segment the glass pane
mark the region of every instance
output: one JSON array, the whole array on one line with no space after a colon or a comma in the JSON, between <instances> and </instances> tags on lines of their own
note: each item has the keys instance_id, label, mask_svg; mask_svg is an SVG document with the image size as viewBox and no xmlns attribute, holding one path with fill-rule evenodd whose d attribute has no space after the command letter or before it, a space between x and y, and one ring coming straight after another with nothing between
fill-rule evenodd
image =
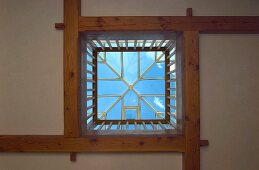
<instances>
[{"instance_id":1,"label":"glass pane","mask_svg":"<svg viewBox=\"0 0 259 170\"><path fill-rule=\"evenodd\" d=\"M126 109L125 112L125 120L136 120L137 118L137 110L135 109Z\"/></svg>"},{"instance_id":2,"label":"glass pane","mask_svg":"<svg viewBox=\"0 0 259 170\"><path fill-rule=\"evenodd\" d=\"M127 87L122 81L113 81L99 80L98 83L98 95L110 94L111 95L120 95L124 92L126 91Z\"/></svg>"},{"instance_id":3,"label":"glass pane","mask_svg":"<svg viewBox=\"0 0 259 170\"><path fill-rule=\"evenodd\" d=\"M131 85L137 80L138 76L138 52L124 52L123 55L123 75L122 75L126 82L130 85Z\"/></svg>"},{"instance_id":4,"label":"glass pane","mask_svg":"<svg viewBox=\"0 0 259 170\"><path fill-rule=\"evenodd\" d=\"M118 101L118 97L110 97L100 98L99 96L98 101L98 112L104 112L108 110L106 109L108 109L114 104L117 99Z\"/></svg>"},{"instance_id":5,"label":"glass pane","mask_svg":"<svg viewBox=\"0 0 259 170\"><path fill-rule=\"evenodd\" d=\"M148 68L149 67L155 62L155 52L140 52L140 75L142 75Z\"/></svg>"},{"instance_id":6,"label":"glass pane","mask_svg":"<svg viewBox=\"0 0 259 170\"><path fill-rule=\"evenodd\" d=\"M147 102L148 103L158 112L164 112L165 110L165 98L164 96L160 97L162 96L152 96L148 97L144 97L144 98Z\"/></svg>"},{"instance_id":7,"label":"glass pane","mask_svg":"<svg viewBox=\"0 0 259 170\"><path fill-rule=\"evenodd\" d=\"M164 94L165 92L165 81L163 80L142 80L138 82L134 87L134 89L138 92L142 94L151 94L149 95L156 94Z\"/></svg>"},{"instance_id":8,"label":"glass pane","mask_svg":"<svg viewBox=\"0 0 259 170\"><path fill-rule=\"evenodd\" d=\"M149 120L151 119L155 119L156 117L155 118L155 113L153 109L152 111L152 108L146 104L143 100L141 100L140 105L140 118L143 119Z\"/></svg>"},{"instance_id":9,"label":"glass pane","mask_svg":"<svg viewBox=\"0 0 259 170\"><path fill-rule=\"evenodd\" d=\"M124 106L138 106L138 97L136 93L131 90L124 96Z\"/></svg>"},{"instance_id":10,"label":"glass pane","mask_svg":"<svg viewBox=\"0 0 259 170\"><path fill-rule=\"evenodd\" d=\"M98 63L98 78L120 78L115 74L116 73L112 71L106 64Z\"/></svg>"},{"instance_id":11,"label":"glass pane","mask_svg":"<svg viewBox=\"0 0 259 170\"><path fill-rule=\"evenodd\" d=\"M106 64L113 68L117 73L117 74L121 75L121 52L106 52L106 62L107 62Z\"/></svg>"},{"instance_id":12,"label":"glass pane","mask_svg":"<svg viewBox=\"0 0 259 170\"><path fill-rule=\"evenodd\" d=\"M106 117L107 115L106 119L109 120L121 120L121 113L122 109L121 104L121 99L119 102L114 105L115 106L111 108L109 112L108 110Z\"/></svg>"},{"instance_id":13,"label":"glass pane","mask_svg":"<svg viewBox=\"0 0 259 170\"><path fill-rule=\"evenodd\" d=\"M163 63L157 63L153 65L150 69L144 76L144 78L165 78L165 64Z\"/></svg>"}]
</instances>

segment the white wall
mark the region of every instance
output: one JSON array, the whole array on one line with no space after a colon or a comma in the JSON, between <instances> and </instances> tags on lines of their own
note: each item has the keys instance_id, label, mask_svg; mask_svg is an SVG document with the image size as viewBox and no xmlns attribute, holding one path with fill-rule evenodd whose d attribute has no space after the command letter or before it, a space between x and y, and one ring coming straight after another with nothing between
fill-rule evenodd
<instances>
[{"instance_id":1,"label":"white wall","mask_svg":"<svg viewBox=\"0 0 259 170\"><path fill-rule=\"evenodd\" d=\"M0 134L63 134L63 128L63 37L62 31L55 31L54 22L63 22L63 0L0 0ZM259 126L257 126L259 119L259 109L257 105L259 101L259 35L200 35L200 65L201 87L201 138L210 140L210 146L201 150L201 170L258 170L257 163L259 159ZM0 153L0 170L47 170L61 169L65 170L74 169L109 169L113 170L122 169L138 169L149 170L156 169L163 170L172 169L181 170L181 154L167 153L132 154L128 153L120 154L79 154L77 163L70 163L68 154L52 153ZM214 1L210 0L132 0L128 1L116 0L84 0L82 4L82 14L90 16L119 15L185 15L186 7L192 7L195 15L259 15L259 0L231 0L227 1L223 0Z\"/></svg>"}]
</instances>

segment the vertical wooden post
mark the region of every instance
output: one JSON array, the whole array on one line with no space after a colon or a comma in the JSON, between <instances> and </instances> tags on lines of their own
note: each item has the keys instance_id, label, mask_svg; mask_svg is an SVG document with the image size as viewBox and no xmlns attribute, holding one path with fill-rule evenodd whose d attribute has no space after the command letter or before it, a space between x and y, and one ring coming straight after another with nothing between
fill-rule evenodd
<instances>
[{"instance_id":1,"label":"vertical wooden post","mask_svg":"<svg viewBox=\"0 0 259 170\"><path fill-rule=\"evenodd\" d=\"M64 0L64 23L65 27L64 32L64 133L65 137L79 137L80 135L79 117L80 111L80 66L79 43L78 20L80 13L80 0Z\"/></svg>"},{"instance_id":2,"label":"vertical wooden post","mask_svg":"<svg viewBox=\"0 0 259 170\"><path fill-rule=\"evenodd\" d=\"M183 170L200 170L200 114L199 91L199 35L199 31L185 31L183 34L184 61L184 102L185 108L184 113L185 111L184 118L184 133L186 140L185 147L186 151L183 155Z\"/></svg>"},{"instance_id":3,"label":"vertical wooden post","mask_svg":"<svg viewBox=\"0 0 259 170\"><path fill-rule=\"evenodd\" d=\"M79 33L78 29L79 17L81 14L81 0L64 0L64 23L65 27L64 32L64 137L80 137L80 103L81 105L80 98L80 85L81 57L79 53ZM70 153L70 160L74 162L76 159L76 153Z\"/></svg>"}]
</instances>

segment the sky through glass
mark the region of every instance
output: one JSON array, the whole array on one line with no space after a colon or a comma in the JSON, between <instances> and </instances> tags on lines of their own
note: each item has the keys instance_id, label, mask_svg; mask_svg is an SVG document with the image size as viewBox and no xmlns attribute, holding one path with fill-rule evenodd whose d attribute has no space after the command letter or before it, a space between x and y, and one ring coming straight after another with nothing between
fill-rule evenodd
<instances>
[{"instance_id":1,"label":"sky through glass","mask_svg":"<svg viewBox=\"0 0 259 170\"><path fill-rule=\"evenodd\" d=\"M98 67L97 73L98 81L97 85L98 93L98 118L104 118L107 120L130 120L143 119L147 120L152 119L163 119L165 115L165 69L164 56L163 52L150 51L150 52L140 51L142 52L98 52Z\"/></svg>"}]
</instances>

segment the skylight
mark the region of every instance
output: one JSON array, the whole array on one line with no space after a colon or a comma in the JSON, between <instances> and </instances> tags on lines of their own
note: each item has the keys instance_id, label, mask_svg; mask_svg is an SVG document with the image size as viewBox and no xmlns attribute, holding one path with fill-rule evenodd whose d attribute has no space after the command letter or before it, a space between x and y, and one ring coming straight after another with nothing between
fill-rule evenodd
<instances>
[{"instance_id":1,"label":"skylight","mask_svg":"<svg viewBox=\"0 0 259 170\"><path fill-rule=\"evenodd\" d=\"M84 67L86 70L86 109L82 111L86 122L87 129L91 130L106 131L151 131L172 130L176 128L177 121L176 118L176 55L175 40L93 40L87 40L85 55L86 59Z\"/></svg>"}]
</instances>

